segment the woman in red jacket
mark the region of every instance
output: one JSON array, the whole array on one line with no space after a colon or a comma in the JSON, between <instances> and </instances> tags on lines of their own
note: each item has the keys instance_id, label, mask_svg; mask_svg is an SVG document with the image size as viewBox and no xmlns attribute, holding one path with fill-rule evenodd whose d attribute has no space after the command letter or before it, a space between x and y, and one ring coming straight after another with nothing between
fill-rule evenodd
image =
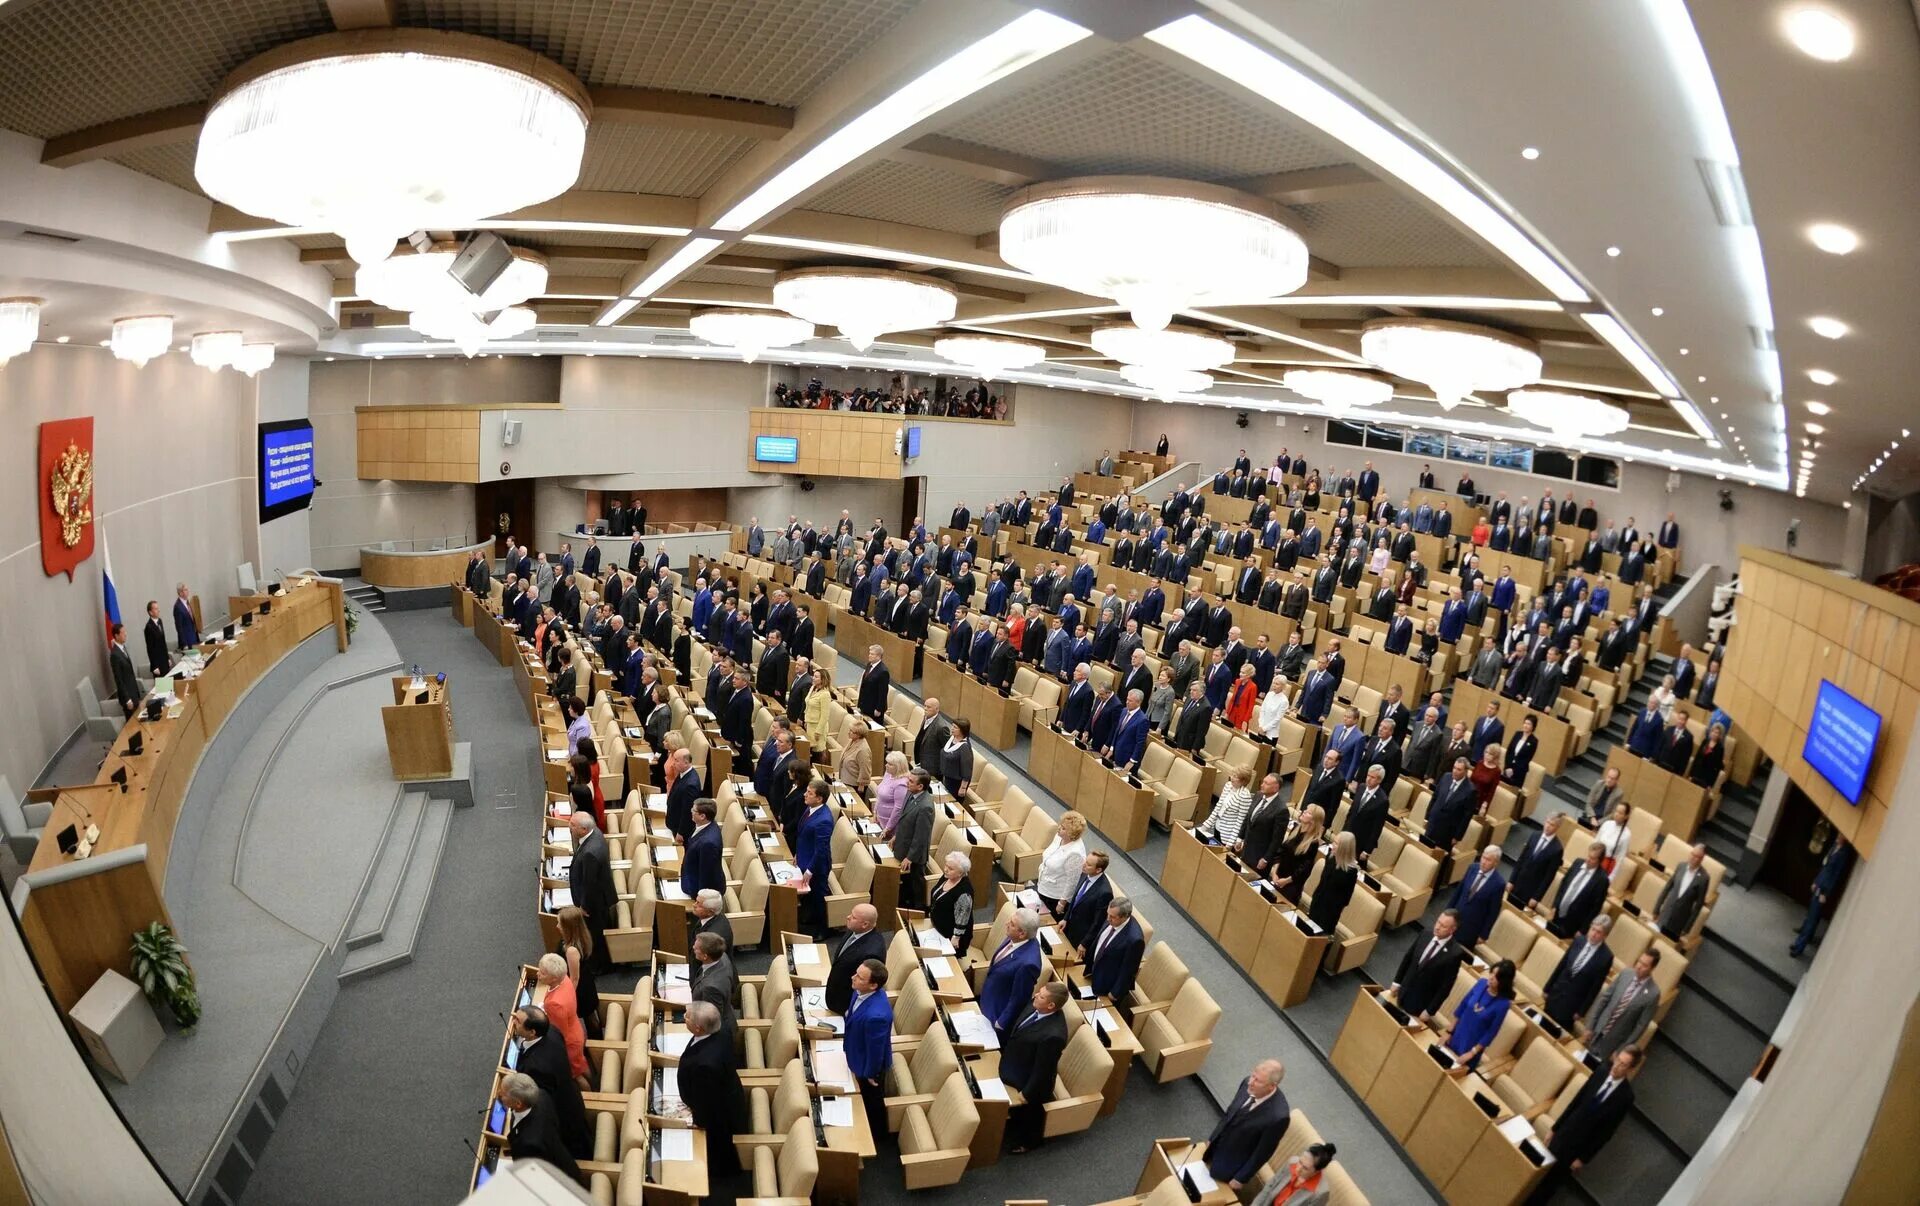
<instances>
[{"instance_id":1,"label":"woman in red jacket","mask_svg":"<svg viewBox=\"0 0 1920 1206\"><path fill-rule=\"evenodd\" d=\"M1242 664L1238 678L1230 689L1225 710L1226 720L1234 729L1245 730L1253 716L1259 700L1259 690L1254 678L1254 667L1250 661Z\"/></svg>"}]
</instances>

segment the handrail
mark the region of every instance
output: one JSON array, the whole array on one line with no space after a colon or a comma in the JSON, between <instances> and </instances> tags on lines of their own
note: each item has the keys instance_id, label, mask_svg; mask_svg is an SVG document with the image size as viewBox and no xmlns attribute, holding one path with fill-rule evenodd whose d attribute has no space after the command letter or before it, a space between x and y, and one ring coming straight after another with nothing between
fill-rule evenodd
<instances>
[{"instance_id":1,"label":"handrail","mask_svg":"<svg viewBox=\"0 0 1920 1206\"><path fill-rule=\"evenodd\" d=\"M1190 460L1177 463L1167 471L1141 484L1131 492L1135 496L1140 497L1149 503L1160 503L1171 497L1176 485L1196 482L1200 465L1198 461Z\"/></svg>"}]
</instances>

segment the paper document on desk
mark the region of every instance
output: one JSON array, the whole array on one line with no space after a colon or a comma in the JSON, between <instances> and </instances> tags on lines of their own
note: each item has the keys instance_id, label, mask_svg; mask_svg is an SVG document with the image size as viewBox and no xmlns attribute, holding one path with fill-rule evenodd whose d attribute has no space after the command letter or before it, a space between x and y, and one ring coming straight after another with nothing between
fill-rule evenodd
<instances>
[{"instance_id":1,"label":"paper document on desk","mask_svg":"<svg viewBox=\"0 0 1920 1206\"><path fill-rule=\"evenodd\" d=\"M564 846L570 844L571 838L570 829L565 827L553 828L548 829L547 840L549 844Z\"/></svg>"},{"instance_id":2,"label":"paper document on desk","mask_svg":"<svg viewBox=\"0 0 1920 1206\"><path fill-rule=\"evenodd\" d=\"M917 949L947 951L951 951L951 946L948 941L931 928L923 928L916 933L915 941Z\"/></svg>"},{"instance_id":3,"label":"paper document on desk","mask_svg":"<svg viewBox=\"0 0 1920 1206\"><path fill-rule=\"evenodd\" d=\"M1096 1008L1086 1012L1085 1016L1088 1023L1096 1023L1110 1034L1123 1028L1112 1012L1105 1008Z\"/></svg>"},{"instance_id":4,"label":"paper document on desk","mask_svg":"<svg viewBox=\"0 0 1920 1206\"><path fill-rule=\"evenodd\" d=\"M939 979L949 978L955 974L954 965L949 958L937 956L923 959L923 964L933 976Z\"/></svg>"},{"instance_id":5,"label":"paper document on desk","mask_svg":"<svg viewBox=\"0 0 1920 1206\"><path fill-rule=\"evenodd\" d=\"M820 1098L820 1112L822 1125L828 1127L850 1127L854 1124L853 1113L853 1102L851 1097L836 1096Z\"/></svg>"},{"instance_id":6,"label":"paper document on desk","mask_svg":"<svg viewBox=\"0 0 1920 1206\"><path fill-rule=\"evenodd\" d=\"M694 1157L694 1149L693 1136L690 1130L679 1128L662 1128L659 1132L661 1139L661 1157L663 1161L691 1161Z\"/></svg>"},{"instance_id":7,"label":"paper document on desk","mask_svg":"<svg viewBox=\"0 0 1920 1206\"><path fill-rule=\"evenodd\" d=\"M573 860L572 856L553 857L547 860L546 875L551 878L563 878L567 876Z\"/></svg>"},{"instance_id":8,"label":"paper document on desk","mask_svg":"<svg viewBox=\"0 0 1920 1206\"><path fill-rule=\"evenodd\" d=\"M692 1036L684 1033L664 1033L659 1035L658 1042L659 1050L664 1054L677 1057L683 1054Z\"/></svg>"},{"instance_id":9,"label":"paper document on desk","mask_svg":"<svg viewBox=\"0 0 1920 1206\"><path fill-rule=\"evenodd\" d=\"M835 1085L850 1093L856 1090L856 1082L840 1044L836 1041L820 1043L814 1049L813 1064L817 1082L824 1085Z\"/></svg>"},{"instance_id":10,"label":"paper document on desk","mask_svg":"<svg viewBox=\"0 0 1920 1206\"><path fill-rule=\"evenodd\" d=\"M998 1050L1000 1046L998 1035L991 1023L984 1015L976 1012L952 1013L951 1018L962 1043L971 1046L977 1046L987 1050Z\"/></svg>"},{"instance_id":11,"label":"paper document on desk","mask_svg":"<svg viewBox=\"0 0 1920 1206\"><path fill-rule=\"evenodd\" d=\"M1041 909L1041 902L1037 891L1033 889L1023 889L1013 894L1018 906L1038 911Z\"/></svg>"},{"instance_id":12,"label":"paper document on desk","mask_svg":"<svg viewBox=\"0 0 1920 1206\"><path fill-rule=\"evenodd\" d=\"M825 987L809 987L801 990L802 1012L807 1015L812 1015L820 1013L826 1010Z\"/></svg>"},{"instance_id":13,"label":"paper document on desk","mask_svg":"<svg viewBox=\"0 0 1920 1206\"><path fill-rule=\"evenodd\" d=\"M1203 1195L1217 1188L1217 1183L1201 1161L1193 1161L1175 1168L1176 1175L1189 1179L1195 1189Z\"/></svg>"},{"instance_id":14,"label":"paper document on desk","mask_svg":"<svg viewBox=\"0 0 1920 1206\"><path fill-rule=\"evenodd\" d=\"M1010 1099L1004 1082L998 1078L982 1078L977 1081L980 1099L994 1101L1009 1101Z\"/></svg>"},{"instance_id":15,"label":"paper document on desk","mask_svg":"<svg viewBox=\"0 0 1920 1206\"><path fill-rule=\"evenodd\" d=\"M671 983L689 983L691 978L690 971L690 965L682 963L663 964L659 971L659 978L662 982Z\"/></svg>"},{"instance_id":16,"label":"paper document on desk","mask_svg":"<svg viewBox=\"0 0 1920 1206\"><path fill-rule=\"evenodd\" d=\"M427 684L424 678L416 677L410 681L408 690L415 692L426 689Z\"/></svg>"},{"instance_id":17,"label":"paper document on desk","mask_svg":"<svg viewBox=\"0 0 1920 1206\"><path fill-rule=\"evenodd\" d=\"M549 909L556 912L561 909L572 906L573 902L570 888L555 887L548 890L548 901Z\"/></svg>"},{"instance_id":18,"label":"paper document on desk","mask_svg":"<svg viewBox=\"0 0 1920 1206\"><path fill-rule=\"evenodd\" d=\"M884 861L893 858L893 853L889 845L885 843L875 843L870 848L870 852L876 860Z\"/></svg>"},{"instance_id":19,"label":"paper document on desk","mask_svg":"<svg viewBox=\"0 0 1920 1206\"><path fill-rule=\"evenodd\" d=\"M1524 1116L1517 1115L1498 1124L1497 1128L1502 1135L1516 1145L1525 1139L1534 1138L1535 1132L1531 1120Z\"/></svg>"},{"instance_id":20,"label":"paper document on desk","mask_svg":"<svg viewBox=\"0 0 1920 1206\"><path fill-rule=\"evenodd\" d=\"M677 1068L663 1068L658 1070L659 1084L662 1097L680 1099Z\"/></svg>"},{"instance_id":21,"label":"paper document on desk","mask_svg":"<svg viewBox=\"0 0 1920 1206\"><path fill-rule=\"evenodd\" d=\"M687 893L682 889L677 881L668 880L658 883L659 898L668 901L685 901L690 899Z\"/></svg>"},{"instance_id":22,"label":"paper document on desk","mask_svg":"<svg viewBox=\"0 0 1920 1206\"><path fill-rule=\"evenodd\" d=\"M819 944L807 943L793 945L790 949L793 955L794 961L797 965L818 965L823 962L822 949Z\"/></svg>"},{"instance_id":23,"label":"paper document on desk","mask_svg":"<svg viewBox=\"0 0 1920 1206\"><path fill-rule=\"evenodd\" d=\"M797 879L799 875L798 867L789 862L776 860L768 865L769 876L774 883L784 884Z\"/></svg>"},{"instance_id":24,"label":"paper document on desk","mask_svg":"<svg viewBox=\"0 0 1920 1206\"><path fill-rule=\"evenodd\" d=\"M675 1005L688 1005L691 1001L690 986L682 982L663 982L655 987L654 993L659 999Z\"/></svg>"},{"instance_id":25,"label":"paper document on desk","mask_svg":"<svg viewBox=\"0 0 1920 1206\"><path fill-rule=\"evenodd\" d=\"M550 748L546 750L546 757L549 762L563 762L567 760L568 754L566 748Z\"/></svg>"}]
</instances>

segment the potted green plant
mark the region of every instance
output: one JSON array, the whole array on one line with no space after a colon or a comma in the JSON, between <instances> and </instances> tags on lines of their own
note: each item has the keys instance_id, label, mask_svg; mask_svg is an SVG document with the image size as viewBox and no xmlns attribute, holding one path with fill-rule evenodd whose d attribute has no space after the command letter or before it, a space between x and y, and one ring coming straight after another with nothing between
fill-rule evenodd
<instances>
[{"instance_id":1,"label":"potted green plant","mask_svg":"<svg viewBox=\"0 0 1920 1206\"><path fill-rule=\"evenodd\" d=\"M360 618L360 613L353 607L347 604L344 616L348 641L350 644L359 626Z\"/></svg>"},{"instance_id":2,"label":"potted green plant","mask_svg":"<svg viewBox=\"0 0 1920 1206\"><path fill-rule=\"evenodd\" d=\"M131 946L132 975L156 1009L165 1006L182 1030L190 1030L197 1024L201 1011L194 975L186 959L187 951L170 927L158 920L134 933Z\"/></svg>"}]
</instances>

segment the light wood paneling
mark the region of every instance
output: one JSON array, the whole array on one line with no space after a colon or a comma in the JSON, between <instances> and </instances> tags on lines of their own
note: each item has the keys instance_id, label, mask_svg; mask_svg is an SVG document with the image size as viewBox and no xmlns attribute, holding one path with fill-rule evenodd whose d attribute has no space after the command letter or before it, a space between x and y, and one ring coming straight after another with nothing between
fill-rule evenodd
<instances>
[{"instance_id":1,"label":"light wood paneling","mask_svg":"<svg viewBox=\"0 0 1920 1206\"><path fill-rule=\"evenodd\" d=\"M492 541L440 552L405 552L361 549L361 577L369 584L382 587L405 588L443 586L463 579L470 554L474 548L484 549L492 557Z\"/></svg>"},{"instance_id":2,"label":"light wood paneling","mask_svg":"<svg viewBox=\"0 0 1920 1206\"><path fill-rule=\"evenodd\" d=\"M479 463L481 410L440 406L378 406L356 408L357 450L357 473L361 479L473 483L480 480Z\"/></svg>"},{"instance_id":3,"label":"light wood paneling","mask_svg":"<svg viewBox=\"0 0 1920 1206\"><path fill-rule=\"evenodd\" d=\"M894 450L896 433L906 424L919 422L906 416L875 415L845 412L763 408L749 412L748 467L757 472L790 472L813 476L858 478L899 481L903 476L902 460ZM753 438L761 435L790 436L799 440L798 461L791 465L764 465L753 461Z\"/></svg>"}]
</instances>

